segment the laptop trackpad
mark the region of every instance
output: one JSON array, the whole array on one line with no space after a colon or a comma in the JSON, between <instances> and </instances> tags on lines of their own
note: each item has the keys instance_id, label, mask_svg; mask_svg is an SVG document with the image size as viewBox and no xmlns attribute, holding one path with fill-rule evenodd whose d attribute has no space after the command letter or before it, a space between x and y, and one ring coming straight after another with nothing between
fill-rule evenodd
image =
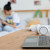
<instances>
[{"instance_id":1,"label":"laptop trackpad","mask_svg":"<svg viewBox=\"0 0 50 50\"><path fill-rule=\"evenodd\" d=\"M25 42L32 43L33 42L37 42L39 40L36 38L28 38L28 40L27 38Z\"/></svg>"},{"instance_id":2,"label":"laptop trackpad","mask_svg":"<svg viewBox=\"0 0 50 50\"><path fill-rule=\"evenodd\" d=\"M32 38L27 38L24 44L25 47L34 47L38 46L38 38L34 38L30 37Z\"/></svg>"}]
</instances>

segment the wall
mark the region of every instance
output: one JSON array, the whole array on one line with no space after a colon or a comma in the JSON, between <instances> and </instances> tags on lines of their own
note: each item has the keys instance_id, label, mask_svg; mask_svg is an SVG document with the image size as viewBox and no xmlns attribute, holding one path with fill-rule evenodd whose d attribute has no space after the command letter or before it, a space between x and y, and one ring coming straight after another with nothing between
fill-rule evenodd
<instances>
[{"instance_id":1,"label":"wall","mask_svg":"<svg viewBox=\"0 0 50 50\"><path fill-rule=\"evenodd\" d=\"M41 5L37 6L34 5L34 0L19 0L15 1L18 2L16 4L12 4L12 9L15 10L29 10L42 9L50 9L50 4L49 0L41 0ZM10 0L0 0L0 7L3 8L3 6Z\"/></svg>"}]
</instances>

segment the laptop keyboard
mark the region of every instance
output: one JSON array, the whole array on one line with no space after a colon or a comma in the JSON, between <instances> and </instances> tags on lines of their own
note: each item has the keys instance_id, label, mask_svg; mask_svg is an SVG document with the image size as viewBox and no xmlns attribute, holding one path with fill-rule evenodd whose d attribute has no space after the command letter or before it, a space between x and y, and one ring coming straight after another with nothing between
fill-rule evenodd
<instances>
[{"instance_id":1,"label":"laptop keyboard","mask_svg":"<svg viewBox=\"0 0 50 50\"><path fill-rule=\"evenodd\" d=\"M50 44L50 37L48 36L39 36L39 46L45 46L49 44Z\"/></svg>"}]
</instances>

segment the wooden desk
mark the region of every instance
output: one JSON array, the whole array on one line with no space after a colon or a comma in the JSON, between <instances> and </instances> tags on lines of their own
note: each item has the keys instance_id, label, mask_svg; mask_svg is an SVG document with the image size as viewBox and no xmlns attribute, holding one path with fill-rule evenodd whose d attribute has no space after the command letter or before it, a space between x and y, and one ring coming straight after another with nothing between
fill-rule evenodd
<instances>
[{"instance_id":1,"label":"wooden desk","mask_svg":"<svg viewBox=\"0 0 50 50\"><path fill-rule=\"evenodd\" d=\"M27 36L39 36L36 34L36 32L32 32L27 30L21 30L21 31L18 31L5 36L0 38L0 50L40 50L40 49L22 49L22 44L23 44L25 39ZM47 50L49 50L48 48ZM46 50L46 49L43 49ZM43 50L41 49L41 50Z\"/></svg>"}]
</instances>

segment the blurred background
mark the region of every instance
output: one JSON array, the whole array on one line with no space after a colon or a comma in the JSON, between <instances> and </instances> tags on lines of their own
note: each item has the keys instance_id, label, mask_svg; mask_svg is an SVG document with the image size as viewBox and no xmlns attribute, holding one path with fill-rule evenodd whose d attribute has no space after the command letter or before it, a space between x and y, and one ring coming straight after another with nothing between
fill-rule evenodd
<instances>
[{"instance_id":1,"label":"blurred background","mask_svg":"<svg viewBox=\"0 0 50 50\"><path fill-rule=\"evenodd\" d=\"M12 8L12 12L13 11L17 12L21 19L22 25L23 23L25 27L26 23L27 25L29 21L33 19L38 19L39 20L41 24L45 25L49 25L48 24L50 25L50 19L49 20L50 16L50 0L0 0L0 6L1 10L3 10L3 6L9 1L13 4L11 4ZM41 19L39 14L38 13L36 17L33 16L37 13L34 13L38 10L40 10L42 14L42 18Z\"/></svg>"}]
</instances>

